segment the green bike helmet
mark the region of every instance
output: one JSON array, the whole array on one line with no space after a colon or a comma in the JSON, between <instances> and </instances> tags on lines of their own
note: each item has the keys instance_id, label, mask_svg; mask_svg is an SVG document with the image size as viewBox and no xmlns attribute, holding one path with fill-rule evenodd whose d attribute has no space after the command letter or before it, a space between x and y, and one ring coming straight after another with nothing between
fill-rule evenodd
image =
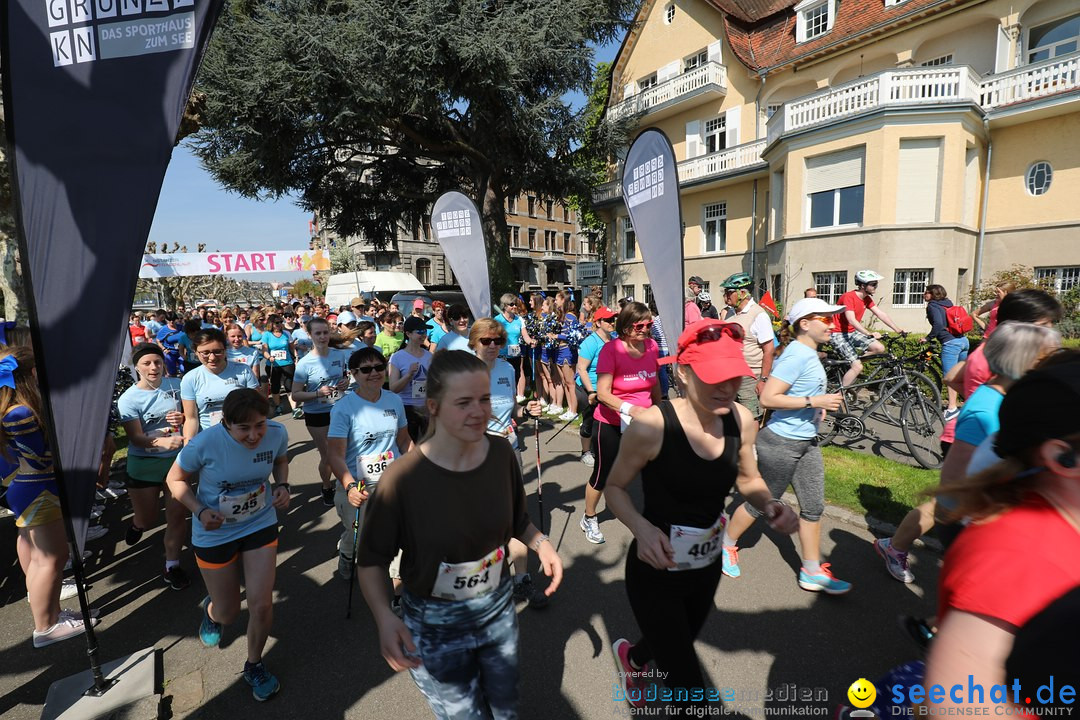
<instances>
[{"instance_id":1,"label":"green bike helmet","mask_svg":"<svg viewBox=\"0 0 1080 720\"><path fill-rule=\"evenodd\" d=\"M740 272L732 275L723 281L722 287L726 289L747 289L753 287L753 280L746 272Z\"/></svg>"}]
</instances>

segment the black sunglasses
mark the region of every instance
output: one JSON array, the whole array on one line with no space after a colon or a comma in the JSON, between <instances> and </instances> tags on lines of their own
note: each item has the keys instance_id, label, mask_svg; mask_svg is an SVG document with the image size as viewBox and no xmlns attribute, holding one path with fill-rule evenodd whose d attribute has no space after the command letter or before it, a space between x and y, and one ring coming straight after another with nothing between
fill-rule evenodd
<instances>
[{"instance_id":1,"label":"black sunglasses","mask_svg":"<svg viewBox=\"0 0 1080 720\"><path fill-rule=\"evenodd\" d=\"M365 375L369 374L374 371L379 373L384 372L386 368L386 364L379 364L375 365L356 367L353 372L358 371Z\"/></svg>"},{"instance_id":2,"label":"black sunglasses","mask_svg":"<svg viewBox=\"0 0 1080 720\"><path fill-rule=\"evenodd\" d=\"M507 343L505 338L494 338L486 337L484 338L478 338L479 342L485 347L490 345L493 343L497 346L503 346Z\"/></svg>"}]
</instances>

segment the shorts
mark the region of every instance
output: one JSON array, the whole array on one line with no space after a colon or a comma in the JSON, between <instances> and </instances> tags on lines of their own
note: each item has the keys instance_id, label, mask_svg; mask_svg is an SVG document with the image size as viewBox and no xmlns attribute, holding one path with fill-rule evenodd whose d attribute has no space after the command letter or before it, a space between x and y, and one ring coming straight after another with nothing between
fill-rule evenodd
<instances>
[{"instance_id":1,"label":"shorts","mask_svg":"<svg viewBox=\"0 0 1080 720\"><path fill-rule=\"evenodd\" d=\"M162 485L177 456L159 457L137 456L128 454L126 468L127 476L127 485L134 488L145 487L153 487Z\"/></svg>"},{"instance_id":2,"label":"shorts","mask_svg":"<svg viewBox=\"0 0 1080 720\"><path fill-rule=\"evenodd\" d=\"M58 497L59 493L56 479L38 481L12 482L8 488L5 497L9 507L16 517L15 523L18 528L40 527L61 519L62 515Z\"/></svg>"},{"instance_id":3,"label":"shorts","mask_svg":"<svg viewBox=\"0 0 1080 720\"><path fill-rule=\"evenodd\" d=\"M737 396L738 402L748 409L751 413L754 419L760 419L763 413L756 389L758 381L756 374L754 377L743 376Z\"/></svg>"},{"instance_id":4,"label":"shorts","mask_svg":"<svg viewBox=\"0 0 1080 720\"><path fill-rule=\"evenodd\" d=\"M859 358L874 341L873 337L856 331L852 331L847 333L832 333L831 338L831 344L838 354L847 362L853 362L859 359Z\"/></svg>"},{"instance_id":5,"label":"shorts","mask_svg":"<svg viewBox=\"0 0 1080 720\"><path fill-rule=\"evenodd\" d=\"M330 423L330 412L304 412L304 420L305 426L309 428L314 427L320 428L325 427L329 427Z\"/></svg>"},{"instance_id":6,"label":"shorts","mask_svg":"<svg viewBox=\"0 0 1080 720\"><path fill-rule=\"evenodd\" d=\"M558 348L555 364L560 366L565 365L569 365L572 367L575 365L574 350L566 345Z\"/></svg>"},{"instance_id":7,"label":"shorts","mask_svg":"<svg viewBox=\"0 0 1080 720\"><path fill-rule=\"evenodd\" d=\"M270 379L270 394L274 395L279 394L283 387L287 392L291 392L291 388L294 375L294 364L281 366L275 365L271 366Z\"/></svg>"},{"instance_id":8,"label":"shorts","mask_svg":"<svg viewBox=\"0 0 1080 720\"><path fill-rule=\"evenodd\" d=\"M192 546L199 567L205 569L220 569L226 567L237 559L241 553L257 550L269 546L277 547L278 541L278 527L276 523L262 529L255 531L248 535L211 547L202 547ZM193 523L198 520L193 518Z\"/></svg>"},{"instance_id":9,"label":"shorts","mask_svg":"<svg viewBox=\"0 0 1080 720\"><path fill-rule=\"evenodd\" d=\"M544 364L548 364L552 362L555 354L556 348L550 348L546 347L542 348L540 361Z\"/></svg>"},{"instance_id":10,"label":"shorts","mask_svg":"<svg viewBox=\"0 0 1080 720\"><path fill-rule=\"evenodd\" d=\"M581 424L579 430L579 436L583 438L590 438L594 437L596 421L594 415L596 404L590 404L588 400L588 394L581 385L574 385L577 399L577 403L581 418Z\"/></svg>"}]
</instances>

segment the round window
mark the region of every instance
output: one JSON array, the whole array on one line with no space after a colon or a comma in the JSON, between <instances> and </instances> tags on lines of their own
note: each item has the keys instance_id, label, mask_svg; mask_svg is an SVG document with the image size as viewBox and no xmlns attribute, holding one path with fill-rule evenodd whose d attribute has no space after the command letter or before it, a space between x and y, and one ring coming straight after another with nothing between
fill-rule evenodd
<instances>
[{"instance_id":1,"label":"round window","mask_svg":"<svg viewBox=\"0 0 1080 720\"><path fill-rule=\"evenodd\" d=\"M1035 196L1039 196L1045 194L1048 190L1051 184L1053 172L1050 163L1043 161L1039 161L1032 164L1029 168L1026 175L1026 186L1030 195Z\"/></svg>"}]
</instances>

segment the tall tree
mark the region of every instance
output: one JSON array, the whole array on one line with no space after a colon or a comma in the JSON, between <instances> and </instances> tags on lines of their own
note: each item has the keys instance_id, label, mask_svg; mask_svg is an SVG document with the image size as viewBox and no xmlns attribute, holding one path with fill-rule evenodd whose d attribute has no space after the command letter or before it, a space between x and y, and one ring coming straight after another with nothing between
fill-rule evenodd
<instances>
[{"instance_id":1,"label":"tall tree","mask_svg":"<svg viewBox=\"0 0 1080 720\"><path fill-rule=\"evenodd\" d=\"M494 292L512 288L505 213L506 198L528 190L550 199L586 193L593 175L573 158L582 141L587 117L569 106L568 92L589 93L593 75L593 45L612 41L628 26L639 0L400 0L249 0L233 4L220 21L196 86L206 96L200 114L203 129L194 137L194 149L219 182L248 197L277 197L294 192L305 209L321 212L339 236L361 235L380 248L390 243L397 222L416 222L438 195L449 189L462 189L480 208Z\"/></svg>"},{"instance_id":2,"label":"tall tree","mask_svg":"<svg viewBox=\"0 0 1080 720\"><path fill-rule=\"evenodd\" d=\"M24 324L28 322L29 316L19 256L14 215L14 202L10 172L10 164L6 157L6 145L0 141L0 293L2 293L2 313L4 318ZM0 138L6 137L3 108L0 104Z\"/></svg>"}]
</instances>

